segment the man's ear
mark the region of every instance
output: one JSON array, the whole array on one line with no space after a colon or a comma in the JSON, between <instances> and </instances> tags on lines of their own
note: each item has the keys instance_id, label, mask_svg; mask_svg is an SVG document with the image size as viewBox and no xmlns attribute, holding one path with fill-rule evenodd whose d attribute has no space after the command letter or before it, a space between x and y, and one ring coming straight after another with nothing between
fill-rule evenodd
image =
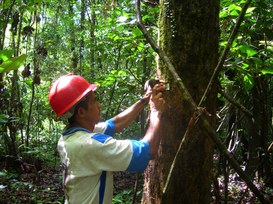
<instances>
[{"instance_id":1,"label":"man's ear","mask_svg":"<svg viewBox=\"0 0 273 204\"><path fill-rule=\"evenodd\" d=\"M81 107L79 109L78 107L77 113L79 117L81 117L85 116L86 111L85 108Z\"/></svg>"}]
</instances>

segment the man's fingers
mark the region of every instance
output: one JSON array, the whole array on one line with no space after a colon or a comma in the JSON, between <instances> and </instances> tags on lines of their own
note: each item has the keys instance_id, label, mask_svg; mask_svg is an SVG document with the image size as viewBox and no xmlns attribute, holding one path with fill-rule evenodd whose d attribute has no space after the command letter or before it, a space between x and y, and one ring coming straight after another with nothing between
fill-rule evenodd
<instances>
[{"instance_id":1,"label":"man's fingers","mask_svg":"<svg viewBox=\"0 0 273 204\"><path fill-rule=\"evenodd\" d=\"M156 84L153 89L157 90L158 91L162 91L166 89L164 84Z\"/></svg>"}]
</instances>

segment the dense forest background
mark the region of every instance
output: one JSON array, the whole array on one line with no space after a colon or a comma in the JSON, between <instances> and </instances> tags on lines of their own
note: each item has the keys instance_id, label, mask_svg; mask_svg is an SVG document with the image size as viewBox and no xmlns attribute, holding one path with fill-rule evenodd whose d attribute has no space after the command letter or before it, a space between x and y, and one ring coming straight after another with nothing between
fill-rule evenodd
<instances>
[{"instance_id":1,"label":"dense forest background","mask_svg":"<svg viewBox=\"0 0 273 204\"><path fill-rule=\"evenodd\" d=\"M0 201L7 203L61 203L63 199L61 184L61 174L59 158L55 148L60 134L65 125L61 119L57 119L51 109L48 100L48 91L53 80L66 73L72 72L83 76L93 83L99 84L98 95L102 105L102 117L106 119L115 115L140 98L143 93L143 86L146 80L156 76L156 55L137 26L134 1L86 0L77 1L73 0L0 0L0 7L0 132ZM273 3L269 0L255 0L250 3L234 40L231 45L223 67L217 73L219 86L217 114L218 120L217 134L258 188L272 199L273 189L272 121L273 87L272 75L273 71ZM215 148L214 159L214 171L212 176L212 203L227 202L237 203L244 202L254 203L258 202L254 195L236 173L219 150ZM245 2L240 0L220 0L220 29L219 56L224 51ZM151 37L157 39L159 6L156 0L142 1L142 19ZM122 177L116 185L114 203L132 203L134 190L135 175L116 175ZM141 138L145 124L145 113L125 131L116 137L120 138ZM141 186L136 191L137 196L141 196Z\"/></svg>"}]
</instances>

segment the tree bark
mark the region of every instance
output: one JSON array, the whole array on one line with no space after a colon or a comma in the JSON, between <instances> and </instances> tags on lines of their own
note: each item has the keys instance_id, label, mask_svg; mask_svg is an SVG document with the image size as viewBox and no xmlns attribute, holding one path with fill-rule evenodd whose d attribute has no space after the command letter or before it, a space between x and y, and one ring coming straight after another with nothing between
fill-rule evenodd
<instances>
[{"instance_id":1,"label":"tree bark","mask_svg":"<svg viewBox=\"0 0 273 204\"><path fill-rule=\"evenodd\" d=\"M253 114L253 118L250 122L249 129L248 128L249 136L248 140L249 142L249 156L246 170L250 175L254 176L253 172L255 172L264 155L268 146L268 135L270 135L271 116L270 111L271 113L269 101L267 97L268 93L269 93L268 88L268 84L265 76L254 77L255 81L254 86L252 92ZM271 170L270 165L269 158L263 158L269 160L262 165L258 170L259 176L265 179L271 176Z\"/></svg>"},{"instance_id":2,"label":"tree bark","mask_svg":"<svg viewBox=\"0 0 273 204\"><path fill-rule=\"evenodd\" d=\"M189 122L193 112L187 100L183 99L174 81L163 64L159 61L158 66L161 72L161 77L170 82L171 90L166 94L168 109L164 115L161 133L163 135L157 159L150 163L145 173L145 179L143 197L142 203L209 203L210 199L210 176L212 168L212 152L213 148L211 140L203 133L199 127L193 124L188 127ZM213 70L217 63L218 55L218 22L219 2L215 0L213 1L185 1L171 0L168 1L160 0L160 35L159 42L160 46L165 52L170 59L176 70L188 89L194 101L199 101L207 86ZM211 125L215 124L216 99L215 82L212 87L209 95L204 103L206 108L212 115L210 118ZM181 151L177 156L176 163L174 163L169 187L163 195L163 190L174 158L180 143L187 130L189 136L183 140Z\"/></svg>"}]
</instances>

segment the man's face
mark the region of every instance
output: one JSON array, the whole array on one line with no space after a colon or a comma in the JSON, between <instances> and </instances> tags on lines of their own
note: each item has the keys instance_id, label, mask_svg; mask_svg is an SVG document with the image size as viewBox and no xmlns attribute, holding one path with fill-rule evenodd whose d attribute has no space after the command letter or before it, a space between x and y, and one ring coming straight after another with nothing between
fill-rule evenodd
<instances>
[{"instance_id":1,"label":"man's face","mask_svg":"<svg viewBox=\"0 0 273 204\"><path fill-rule=\"evenodd\" d=\"M94 92L92 91L88 94L89 96L89 98L87 103L88 105L88 109L86 111L86 121L87 119L90 123L95 124L99 123L101 118L100 116L101 110L101 106L99 102L97 100Z\"/></svg>"}]
</instances>

